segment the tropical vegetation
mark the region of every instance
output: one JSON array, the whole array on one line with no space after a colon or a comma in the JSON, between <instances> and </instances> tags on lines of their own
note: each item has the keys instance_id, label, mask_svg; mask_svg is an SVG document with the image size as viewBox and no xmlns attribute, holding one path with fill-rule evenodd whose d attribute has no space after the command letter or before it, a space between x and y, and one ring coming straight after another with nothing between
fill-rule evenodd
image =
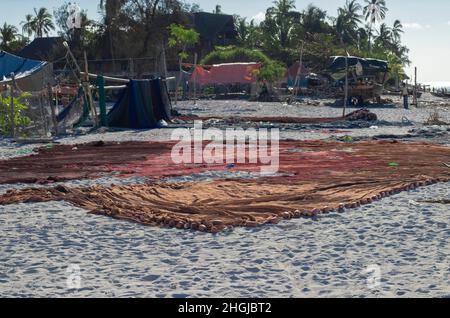
<instances>
[{"instance_id":1,"label":"tropical vegetation","mask_svg":"<svg viewBox=\"0 0 450 318\"><path fill-rule=\"evenodd\" d=\"M411 63L408 56L409 50L401 41L404 29L400 20L389 17L389 8L386 0L343 0L336 12L327 12L311 3L302 9L297 8L295 0L275 0L265 13L265 18L260 22L235 15L236 36L230 48L218 47L210 48L209 52L214 51L211 55L205 56L207 52L200 56L205 61L217 59L228 60L229 56L258 58L258 61L264 61L270 71L268 77L279 72L279 66L290 66L302 56L305 64L318 73L327 68L329 56L347 54L388 60L391 64L391 76L399 78L404 77L404 68ZM17 51L34 37L44 37L58 33L69 41L78 55L86 50L91 59L119 59L153 57L157 59L164 47L167 51L167 58L178 64L179 60L193 62L195 44L199 39L184 44L176 39L174 25L188 32L189 19L188 14L201 11L200 6L180 0L98 0L101 17L98 21L88 19L87 12L83 12L82 28L78 30L69 30L66 26L68 1L51 13L45 8L34 9L32 13L25 15L20 27L4 23L0 28L0 48L7 51ZM225 13L218 5L213 12L219 14Z\"/></svg>"}]
</instances>

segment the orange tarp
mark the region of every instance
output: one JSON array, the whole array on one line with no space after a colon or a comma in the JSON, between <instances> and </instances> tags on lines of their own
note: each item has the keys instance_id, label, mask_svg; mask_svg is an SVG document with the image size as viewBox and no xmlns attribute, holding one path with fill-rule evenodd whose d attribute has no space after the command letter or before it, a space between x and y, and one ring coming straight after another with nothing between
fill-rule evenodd
<instances>
[{"instance_id":1,"label":"orange tarp","mask_svg":"<svg viewBox=\"0 0 450 318\"><path fill-rule=\"evenodd\" d=\"M261 68L261 63L231 63L229 64L221 64L209 66L207 68L202 66L197 66L192 75L189 83L196 83L200 86L219 84L250 84L256 81L256 78L254 72Z\"/></svg>"}]
</instances>

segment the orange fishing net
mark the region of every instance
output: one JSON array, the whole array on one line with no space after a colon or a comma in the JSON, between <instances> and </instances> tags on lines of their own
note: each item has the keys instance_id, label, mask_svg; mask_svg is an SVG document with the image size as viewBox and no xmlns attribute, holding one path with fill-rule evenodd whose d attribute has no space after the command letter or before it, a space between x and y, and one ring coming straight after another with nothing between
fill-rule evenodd
<instances>
[{"instance_id":1,"label":"orange fishing net","mask_svg":"<svg viewBox=\"0 0 450 318\"><path fill-rule=\"evenodd\" d=\"M85 188L71 188L60 186L50 189L30 189L18 191L11 191L0 197L0 205L28 202L63 200L95 213L149 225L218 232L228 227L239 226L251 227L279 222L283 218L288 219L304 215L308 216L361 206L399 192L434 183L450 181L450 170L446 164L450 161L450 147L425 144L412 144L393 142L367 142L357 143L295 142L280 143L280 172L288 175L247 180L240 179L182 183L156 183L132 186L100 186ZM116 167L107 169L140 175L161 177L168 174L165 169L175 168L167 160L168 143L147 144L147 150L154 154L138 162L130 162L120 167L115 159ZM171 175L184 175L213 168L203 164L196 166L180 166L172 171ZM112 153L118 153L116 145L103 145L102 155L106 155L109 146ZM124 150L133 147L138 151L137 143L121 144ZM84 149L84 158L89 157L87 149L99 148L91 145ZM86 170L92 172L93 168L86 159ZM250 170L257 171L258 166L245 166ZM160 162L165 164L164 168L153 164ZM161 149L160 154L154 149ZM146 148L142 143L140 149ZM234 169L245 169L238 166Z\"/></svg>"}]
</instances>

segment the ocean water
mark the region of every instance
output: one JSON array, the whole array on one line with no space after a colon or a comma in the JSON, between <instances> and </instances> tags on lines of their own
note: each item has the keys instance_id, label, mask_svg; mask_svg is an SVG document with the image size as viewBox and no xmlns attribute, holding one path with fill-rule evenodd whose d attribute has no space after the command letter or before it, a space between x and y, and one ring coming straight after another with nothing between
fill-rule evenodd
<instances>
[{"instance_id":1,"label":"ocean water","mask_svg":"<svg viewBox=\"0 0 450 318\"><path fill-rule=\"evenodd\" d=\"M450 82L426 82L423 84L428 85L432 88L438 89L442 89L444 88L448 90L450 90Z\"/></svg>"}]
</instances>

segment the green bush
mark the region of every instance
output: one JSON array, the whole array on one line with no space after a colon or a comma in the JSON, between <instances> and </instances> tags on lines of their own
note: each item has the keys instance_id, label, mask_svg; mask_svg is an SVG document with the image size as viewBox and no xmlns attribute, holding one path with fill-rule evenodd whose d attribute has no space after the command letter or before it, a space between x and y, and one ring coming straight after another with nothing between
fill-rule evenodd
<instances>
[{"instance_id":1,"label":"green bush","mask_svg":"<svg viewBox=\"0 0 450 318\"><path fill-rule=\"evenodd\" d=\"M21 93L17 98L13 98L14 106L14 121L16 128L29 126L31 123L31 119L24 115L24 113L28 108L24 101L27 98L31 96L29 93ZM14 135L12 134L11 119L11 111L10 107L11 103L11 98L8 96L4 97L0 97L0 134L8 136Z\"/></svg>"}]
</instances>

